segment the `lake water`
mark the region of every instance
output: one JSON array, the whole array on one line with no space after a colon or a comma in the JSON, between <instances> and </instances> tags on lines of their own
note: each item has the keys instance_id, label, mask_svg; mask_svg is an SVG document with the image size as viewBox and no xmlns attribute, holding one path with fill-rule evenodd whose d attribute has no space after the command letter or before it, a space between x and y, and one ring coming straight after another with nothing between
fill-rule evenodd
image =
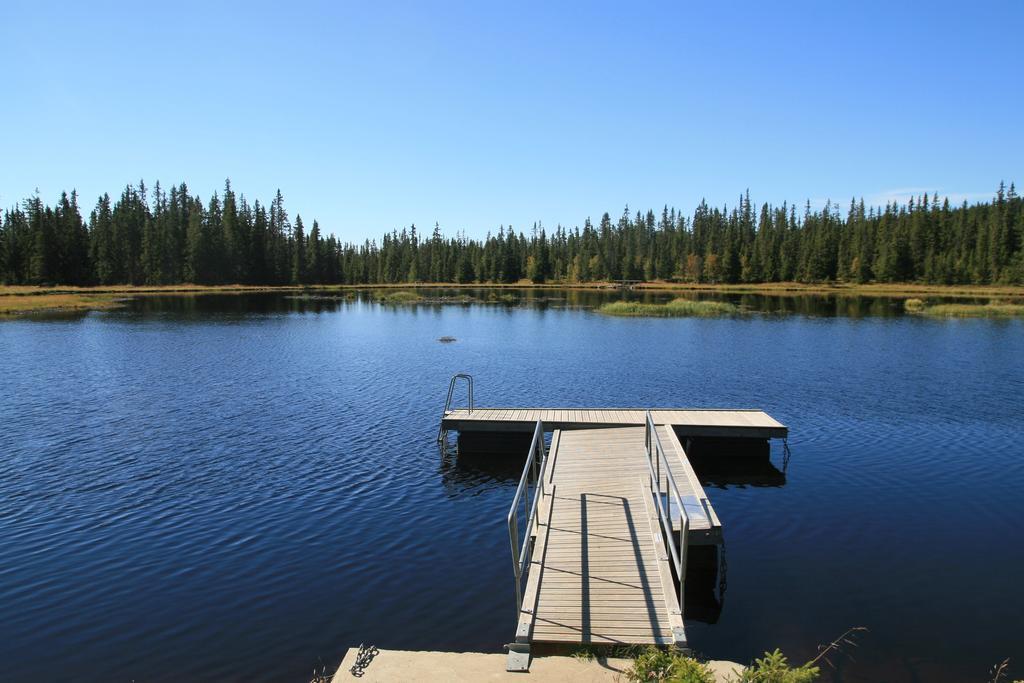
<instances>
[{"instance_id":1,"label":"lake water","mask_svg":"<svg viewBox=\"0 0 1024 683\"><path fill-rule=\"evenodd\" d=\"M0 676L5 681L76 680L170 681L191 680L303 681L322 664L333 670L345 649L365 641L386 648L497 651L514 636L514 597L505 518L521 464L442 456L434 441L449 377L460 370L476 376L476 405L758 407L789 426L792 455L785 477L713 476L706 489L726 529L727 586L720 612L687 626L692 647L706 656L744 661L777 646L798 662L850 626L868 626L853 661L841 658L824 681L981 681L1006 656L1018 678L1024 674L1024 325L1020 321L934 320L902 315L897 300L745 297L751 315L720 319L615 319L589 310L607 294L546 291L517 294L500 303L405 307L354 300L302 300L276 295L141 299L125 310L0 323Z\"/></svg>"}]
</instances>

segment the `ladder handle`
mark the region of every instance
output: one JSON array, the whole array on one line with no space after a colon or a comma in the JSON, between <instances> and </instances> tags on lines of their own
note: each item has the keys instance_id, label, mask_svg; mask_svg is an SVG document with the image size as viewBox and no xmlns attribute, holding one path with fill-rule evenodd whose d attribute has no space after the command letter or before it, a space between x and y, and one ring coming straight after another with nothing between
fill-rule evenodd
<instances>
[{"instance_id":1,"label":"ladder handle","mask_svg":"<svg viewBox=\"0 0 1024 683\"><path fill-rule=\"evenodd\" d=\"M441 423L439 427L437 439L440 443L445 437L446 431L444 430L443 423L444 417L450 412L450 408L455 386L458 379L462 379L466 380L468 387L468 412L472 413L474 409L474 383L472 375L465 373L458 373L453 375L450 381L445 405L442 412Z\"/></svg>"}]
</instances>

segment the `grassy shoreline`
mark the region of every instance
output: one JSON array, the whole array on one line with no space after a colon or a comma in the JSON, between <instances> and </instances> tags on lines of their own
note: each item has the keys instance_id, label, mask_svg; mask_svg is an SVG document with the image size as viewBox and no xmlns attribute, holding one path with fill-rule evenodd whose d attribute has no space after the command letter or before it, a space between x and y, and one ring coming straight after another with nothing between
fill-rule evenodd
<instances>
[{"instance_id":1,"label":"grassy shoreline","mask_svg":"<svg viewBox=\"0 0 1024 683\"><path fill-rule=\"evenodd\" d=\"M464 284L444 283L408 283L381 285L326 285L292 286L218 285L210 286L185 284L158 286L138 286L124 285L91 287L14 285L0 286L0 318L32 313L110 309L118 307L128 298L140 296L164 296L210 294L329 292L359 290L462 289L604 290L617 289L617 284L606 282L582 283L535 283L523 281L509 284L475 283ZM769 296L881 296L899 298L937 297L952 298L1007 298L1024 300L1024 286L1002 285L927 285L910 283L896 284L828 284L778 283L727 285L689 283L649 282L632 286L637 291L691 293L750 294Z\"/></svg>"}]
</instances>

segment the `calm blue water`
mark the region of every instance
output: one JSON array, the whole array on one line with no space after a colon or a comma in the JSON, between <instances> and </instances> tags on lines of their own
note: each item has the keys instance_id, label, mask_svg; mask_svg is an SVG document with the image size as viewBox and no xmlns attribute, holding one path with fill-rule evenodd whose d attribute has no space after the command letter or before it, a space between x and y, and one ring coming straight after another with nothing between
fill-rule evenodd
<instances>
[{"instance_id":1,"label":"calm blue water","mask_svg":"<svg viewBox=\"0 0 1024 683\"><path fill-rule=\"evenodd\" d=\"M449 376L459 370L475 374L478 405L761 407L791 428L792 457L783 486L731 484L707 489L725 527L729 583L716 624L690 623L690 642L706 656L744 661L776 645L799 662L849 626L868 626L855 659L825 678L847 681L983 681L994 663L1011 656L1017 677L1024 675L1024 587L1024 323L983 321L935 321L903 316L887 301L770 303L806 313L722 319L639 320L602 318L554 291L532 306L387 307L363 301L304 303L275 296L146 300L127 310L62 319L0 322L0 678L6 681L71 680L303 680L323 663L333 670L345 649L366 640L382 647L496 651L513 636L514 601L505 520L518 466L441 457L433 440Z\"/></svg>"}]
</instances>

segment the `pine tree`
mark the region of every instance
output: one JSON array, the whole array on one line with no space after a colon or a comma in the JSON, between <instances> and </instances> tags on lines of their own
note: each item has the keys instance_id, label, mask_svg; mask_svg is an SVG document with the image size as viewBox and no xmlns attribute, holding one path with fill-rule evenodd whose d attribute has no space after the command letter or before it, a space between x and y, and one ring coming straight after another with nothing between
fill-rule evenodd
<instances>
[{"instance_id":1,"label":"pine tree","mask_svg":"<svg viewBox=\"0 0 1024 683\"><path fill-rule=\"evenodd\" d=\"M444 266L443 240L440 228L439 223L435 222L433 233L429 244L430 256L430 265L429 278L431 282L440 282L445 281Z\"/></svg>"},{"instance_id":2,"label":"pine tree","mask_svg":"<svg viewBox=\"0 0 1024 683\"><path fill-rule=\"evenodd\" d=\"M305 262L306 272L306 282L313 284L324 282L323 263L322 255L323 247L321 240L319 226L315 219L307 241L306 250Z\"/></svg>"},{"instance_id":3,"label":"pine tree","mask_svg":"<svg viewBox=\"0 0 1024 683\"><path fill-rule=\"evenodd\" d=\"M163 284L167 279L163 271L165 261L163 237L161 224L166 210L159 181L154 188L154 201L152 213L145 222L143 232L142 248L143 276L147 284Z\"/></svg>"},{"instance_id":4,"label":"pine tree","mask_svg":"<svg viewBox=\"0 0 1024 683\"><path fill-rule=\"evenodd\" d=\"M205 227L204 213L201 202L197 198L190 200L192 204L188 216L186 257L186 281L198 284L208 284L212 281L211 264L211 247Z\"/></svg>"},{"instance_id":5,"label":"pine tree","mask_svg":"<svg viewBox=\"0 0 1024 683\"><path fill-rule=\"evenodd\" d=\"M244 268L245 260L245 242L240 222L235 194L231 188L230 178L225 180L223 204L221 213L219 241L221 245L220 255L221 261L220 270L222 274L221 279L226 282L244 282L248 276Z\"/></svg>"},{"instance_id":6,"label":"pine tree","mask_svg":"<svg viewBox=\"0 0 1024 683\"><path fill-rule=\"evenodd\" d=\"M305 238L303 224L301 217L297 214L292 239L292 259L291 284L302 284L306 282L306 271Z\"/></svg>"},{"instance_id":7,"label":"pine tree","mask_svg":"<svg viewBox=\"0 0 1024 683\"><path fill-rule=\"evenodd\" d=\"M25 212L28 217L30 230L33 236L29 260L29 281L35 284L52 284L56 262L55 253L55 240L53 232L53 212L49 207L45 207L38 195L25 201Z\"/></svg>"},{"instance_id":8,"label":"pine tree","mask_svg":"<svg viewBox=\"0 0 1024 683\"><path fill-rule=\"evenodd\" d=\"M284 205L283 196L279 188L271 205L268 236L269 244L269 261L273 271L271 282L275 284L288 284L292 279L292 257L289 246L291 227Z\"/></svg>"}]
</instances>

